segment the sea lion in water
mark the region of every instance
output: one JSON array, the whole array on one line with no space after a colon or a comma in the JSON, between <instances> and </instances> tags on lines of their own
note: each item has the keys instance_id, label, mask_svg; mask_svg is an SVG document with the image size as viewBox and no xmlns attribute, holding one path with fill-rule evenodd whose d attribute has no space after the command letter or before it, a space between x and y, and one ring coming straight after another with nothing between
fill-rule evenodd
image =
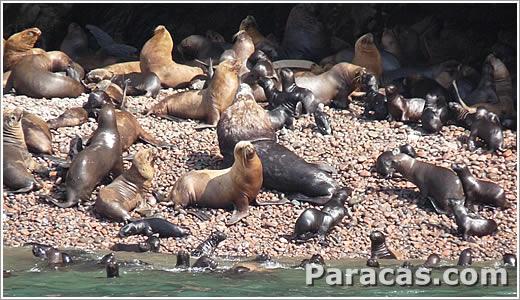
<instances>
[{"instance_id":1,"label":"sea lion in water","mask_svg":"<svg viewBox=\"0 0 520 300\"><path fill-rule=\"evenodd\" d=\"M425 100L420 98L404 98L399 92L396 86L390 85L385 88L385 94L387 98L389 115L388 116L389 121L397 120L400 121L420 121L425 105Z\"/></svg>"},{"instance_id":2,"label":"sea lion in water","mask_svg":"<svg viewBox=\"0 0 520 300\"><path fill-rule=\"evenodd\" d=\"M70 74L76 74L72 61L66 54L60 51L52 51L44 53L26 56L21 59L13 68L6 85L8 92L13 86L16 90L16 93L25 95L36 98L75 98L81 95L84 91L84 87L79 81L70 77L52 73L58 71L66 71Z\"/></svg>"},{"instance_id":3,"label":"sea lion in water","mask_svg":"<svg viewBox=\"0 0 520 300\"><path fill-rule=\"evenodd\" d=\"M172 202L177 207L185 207L189 205L217 208L226 208L230 206L234 207L233 215L227 223L228 226L236 223L249 214L248 208L250 203L255 199L262 185L263 180L262 169L262 164L252 144L246 141L242 141L236 144L234 151L235 161L231 167L223 170L197 170L189 172L181 176L173 186L168 196L168 201Z\"/></svg>"},{"instance_id":4,"label":"sea lion in water","mask_svg":"<svg viewBox=\"0 0 520 300\"><path fill-rule=\"evenodd\" d=\"M259 271L264 272L269 270L265 268L260 264L271 262L273 258L269 255L263 254L261 254L257 256L254 259L246 261L241 261L233 265L230 269L226 271L226 273L237 274L247 272L252 272Z\"/></svg>"},{"instance_id":5,"label":"sea lion in water","mask_svg":"<svg viewBox=\"0 0 520 300\"><path fill-rule=\"evenodd\" d=\"M387 248L385 241L385 237L383 233L379 231L375 231L370 234L371 248L371 257L369 258L380 259L397 259L394 253Z\"/></svg>"},{"instance_id":6,"label":"sea lion in water","mask_svg":"<svg viewBox=\"0 0 520 300\"><path fill-rule=\"evenodd\" d=\"M440 263L440 258L438 254L437 254L434 253L429 255L426 261L422 266L425 267L437 267Z\"/></svg>"},{"instance_id":7,"label":"sea lion in water","mask_svg":"<svg viewBox=\"0 0 520 300\"><path fill-rule=\"evenodd\" d=\"M457 231L463 235L464 240L468 240L469 236L474 235L479 237L487 235L491 235L497 228L497 223L491 219L475 218L469 216L463 203L463 200L459 200L449 199L448 204L450 208L455 216L456 223L458 228Z\"/></svg>"},{"instance_id":8,"label":"sea lion in water","mask_svg":"<svg viewBox=\"0 0 520 300\"><path fill-rule=\"evenodd\" d=\"M38 28L34 27L22 31L12 35L5 41L3 56L3 72L10 70L17 64L20 59L27 55L28 55L46 52L42 49L37 48L33 49L34 45L43 32Z\"/></svg>"},{"instance_id":9,"label":"sea lion in water","mask_svg":"<svg viewBox=\"0 0 520 300\"><path fill-rule=\"evenodd\" d=\"M167 221L167 220L159 218L146 218L148 219L136 220L131 222L122 227L119 232L119 237L126 237L132 235L140 235L151 236L157 233L159 238L176 237L183 237L190 234L190 229L176 225Z\"/></svg>"},{"instance_id":10,"label":"sea lion in water","mask_svg":"<svg viewBox=\"0 0 520 300\"><path fill-rule=\"evenodd\" d=\"M303 259L300 263L300 264L294 267L299 267L304 268L309 264L313 264L325 266L325 262L323 258L320 254L313 254L310 259Z\"/></svg>"},{"instance_id":11,"label":"sea lion in water","mask_svg":"<svg viewBox=\"0 0 520 300\"><path fill-rule=\"evenodd\" d=\"M140 64L141 72L154 72L159 78L163 87L168 88L181 88L187 86L192 79L199 75L203 75L202 69L197 67L193 67L176 63L172 58L173 42L172 37L164 25L158 25L154 31L154 36L145 43L140 53Z\"/></svg>"},{"instance_id":12,"label":"sea lion in water","mask_svg":"<svg viewBox=\"0 0 520 300\"><path fill-rule=\"evenodd\" d=\"M153 164L155 159L152 149L145 149L138 152L133 160L132 165L128 170L124 172L111 183L100 190L95 205L96 212L109 219L117 221L127 221L131 219L129 212L144 201L144 192L151 187L151 182L155 172Z\"/></svg>"},{"instance_id":13,"label":"sea lion in water","mask_svg":"<svg viewBox=\"0 0 520 300\"><path fill-rule=\"evenodd\" d=\"M28 170L44 171L42 167L34 160L28 151L24 138L24 133L22 127L23 110L19 108L14 109L4 109L3 114L3 183L7 186L11 193L23 193L33 190L37 190L43 186Z\"/></svg>"},{"instance_id":14,"label":"sea lion in water","mask_svg":"<svg viewBox=\"0 0 520 300\"><path fill-rule=\"evenodd\" d=\"M52 137L50 132L49 127L46 122L34 114L24 111L22 118L22 127L24 134L24 139L28 149L30 152L38 154L40 153L53 154L52 143Z\"/></svg>"},{"instance_id":15,"label":"sea lion in water","mask_svg":"<svg viewBox=\"0 0 520 300\"><path fill-rule=\"evenodd\" d=\"M149 236L147 240L136 244L123 244L117 243L110 247L110 250L115 251L136 252L136 253L147 252L159 252L160 245L160 241L157 237L151 236Z\"/></svg>"},{"instance_id":16,"label":"sea lion in water","mask_svg":"<svg viewBox=\"0 0 520 300\"><path fill-rule=\"evenodd\" d=\"M179 251L177 254L176 268L188 268L190 265L190 255L187 251L183 250L179 250Z\"/></svg>"},{"instance_id":17,"label":"sea lion in water","mask_svg":"<svg viewBox=\"0 0 520 300\"><path fill-rule=\"evenodd\" d=\"M366 265L370 267L379 268L380 266L379 261L378 263L377 259L373 258L369 258L367 261Z\"/></svg>"},{"instance_id":18,"label":"sea lion in water","mask_svg":"<svg viewBox=\"0 0 520 300\"><path fill-rule=\"evenodd\" d=\"M454 172L449 169L417 160L406 154L402 153L394 148L390 160L390 166L398 172L405 178L420 188L420 197L424 200L429 199L435 210L439 213L446 214L451 212L450 208L447 201L451 199L458 200L464 200L464 196L462 184L459 178Z\"/></svg>"},{"instance_id":19,"label":"sea lion in water","mask_svg":"<svg viewBox=\"0 0 520 300\"><path fill-rule=\"evenodd\" d=\"M193 269L199 269L203 271L210 270L208 271L212 271L215 270L218 265L215 261L207 256L201 256L192 266Z\"/></svg>"},{"instance_id":20,"label":"sea lion in water","mask_svg":"<svg viewBox=\"0 0 520 300\"><path fill-rule=\"evenodd\" d=\"M46 251L46 255L48 262L49 265L62 265L67 264L72 262L72 259L70 255L55 248L51 248Z\"/></svg>"},{"instance_id":21,"label":"sea lion in water","mask_svg":"<svg viewBox=\"0 0 520 300\"><path fill-rule=\"evenodd\" d=\"M74 206L79 202L88 200L92 192L99 182L107 175L111 173L115 176L121 175L123 169L121 143L116 121L116 113L114 107L109 104L105 104L101 109L98 119L98 127L88 146L74 158L67 173L66 180L66 202L59 202L50 198L51 202L60 207L64 208Z\"/></svg>"},{"instance_id":22,"label":"sea lion in water","mask_svg":"<svg viewBox=\"0 0 520 300\"><path fill-rule=\"evenodd\" d=\"M514 254L504 254L503 257L503 262L505 265L509 265L515 267L517 266L516 257Z\"/></svg>"},{"instance_id":23,"label":"sea lion in water","mask_svg":"<svg viewBox=\"0 0 520 300\"><path fill-rule=\"evenodd\" d=\"M457 263L457 266L470 266L472 263L472 255L471 248L467 248L460 253L459 259Z\"/></svg>"},{"instance_id":24,"label":"sea lion in water","mask_svg":"<svg viewBox=\"0 0 520 300\"><path fill-rule=\"evenodd\" d=\"M469 208L471 204L477 201L490 205L503 208L509 208L510 206L505 197L505 193L502 187L495 183L478 179L473 176L467 165L463 163L452 163L451 167L457 174L461 180L466 198L465 202L465 206Z\"/></svg>"},{"instance_id":25,"label":"sea lion in water","mask_svg":"<svg viewBox=\"0 0 520 300\"><path fill-rule=\"evenodd\" d=\"M119 265L116 261L112 261L106 265L106 270L107 278L110 278L119 277Z\"/></svg>"},{"instance_id":26,"label":"sea lion in water","mask_svg":"<svg viewBox=\"0 0 520 300\"><path fill-rule=\"evenodd\" d=\"M199 257L204 255L207 256L211 256L218 245L220 243L225 240L228 236L224 233L219 231L215 231L211 233L211 234L206 240L197 246L197 248L190 254L193 256Z\"/></svg>"},{"instance_id":27,"label":"sea lion in water","mask_svg":"<svg viewBox=\"0 0 520 300\"><path fill-rule=\"evenodd\" d=\"M159 115L169 115L182 118L205 120L209 125L202 125L198 128L211 127L215 127L223 111L231 105L239 85L237 73L240 67L236 60L232 59L220 63L216 69L208 88L201 90L193 90L182 92L166 97L158 103L152 106L146 115L154 114Z\"/></svg>"},{"instance_id":28,"label":"sea lion in water","mask_svg":"<svg viewBox=\"0 0 520 300\"><path fill-rule=\"evenodd\" d=\"M368 33L360 37L359 37L355 44L355 51L353 59L352 64L364 67L366 67L367 72L374 74L378 82L380 81L383 70L382 62L380 53L376 46L374 41L374 37L372 33Z\"/></svg>"}]
</instances>

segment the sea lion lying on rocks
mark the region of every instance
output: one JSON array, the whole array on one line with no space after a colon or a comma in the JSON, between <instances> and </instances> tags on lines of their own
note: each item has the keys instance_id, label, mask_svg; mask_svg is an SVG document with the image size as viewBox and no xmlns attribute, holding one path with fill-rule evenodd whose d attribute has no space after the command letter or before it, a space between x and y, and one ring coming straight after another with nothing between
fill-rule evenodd
<instances>
[{"instance_id":1,"label":"sea lion lying on rocks","mask_svg":"<svg viewBox=\"0 0 520 300\"><path fill-rule=\"evenodd\" d=\"M448 204L454 215L458 229L456 230L463 235L464 240L468 240L469 236L474 235L480 237L487 235L491 235L497 228L497 223L493 220L480 218L469 216L464 206L463 201L459 200L449 199Z\"/></svg>"}]
</instances>

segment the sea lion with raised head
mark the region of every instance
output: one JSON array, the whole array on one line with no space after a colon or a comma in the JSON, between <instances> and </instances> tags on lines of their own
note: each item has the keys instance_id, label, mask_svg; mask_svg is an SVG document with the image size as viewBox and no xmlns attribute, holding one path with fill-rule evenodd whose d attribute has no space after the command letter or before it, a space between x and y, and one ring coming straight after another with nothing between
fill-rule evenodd
<instances>
[{"instance_id":1,"label":"sea lion with raised head","mask_svg":"<svg viewBox=\"0 0 520 300\"><path fill-rule=\"evenodd\" d=\"M183 237L190 234L190 229L176 225L164 219L158 218L147 218L145 219L132 221L121 228L119 232L119 237L126 237L132 235L140 235L151 236L155 234L160 238L177 237Z\"/></svg>"},{"instance_id":2,"label":"sea lion with raised head","mask_svg":"<svg viewBox=\"0 0 520 300\"><path fill-rule=\"evenodd\" d=\"M209 257L204 255L205 256L202 256L193 264L191 268L194 269L198 269L204 271L211 271L215 270L218 265L216 261Z\"/></svg>"},{"instance_id":3,"label":"sea lion with raised head","mask_svg":"<svg viewBox=\"0 0 520 300\"><path fill-rule=\"evenodd\" d=\"M211 256L218 245L220 243L225 240L228 236L224 233L219 231L215 231L210 234L210 235L205 241L198 245L196 249L192 251L191 255L194 256L199 257L204 255L209 256Z\"/></svg>"},{"instance_id":4,"label":"sea lion with raised head","mask_svg":"<svg viewBox=\"0 0 520 300\"><path fill-rule=\"evenodd\" d=\"M457 261L457 266L470 266L472 263L472 255L471 248L467 248L460 253L458 263Z\"/></svg>"},{"instance_id":5,"label":"sea lion with raised head","mask_svg":"<svg viewBox=\"0 0 520 300\"><path fill-rule=\"evenodd\" d=\"M385 120L388 115L388 111L387 100L385 94L379 92L377 81L375 75L368 73L361 76L361 91L366 93L364 99L365 104L365 108L363 114L363 116L372 118L376 120ZM373 112L373 114L370 113Z\"/></svg>"},{"instance_id":6,"label":"sea lion with raised head","mask_svg":"<svg viewBox=\"0 0 520 300\"><path fill-rule=\"evenodd\" d=\"M390 85L385 88L385 94L387 98L388 104L388 117L389 121L397 120L398 121L420 121L425 105L425 100L421 98L406 98L401 95L398 90L396 86Z\"/></svg>"},{"instance_id":7,"label":"sea lion with raised head","mask_svg":"<svg viewBox=\"0 0 520 300\"><path fill-rule=\"evenodd\" d=\"M463 200L459 200L449 199L448 204L454 215L456 220L457 228L458 233L462 234L464 240L468 240L469 236L473 236L472 235L480 237L487 235L491 235L497 228L497 224L494 220L488 219L479 218L470 216L464 207Z\"/></svg>"},{"instance_id":8,"label":"sea lion with raised head","mask_svg":"<svg viewBox=\"0 0 520 300\"><path fill-rule=\"evenodd\" d=\"M236 60L240 65L240 69L237 75L240 77L248 72L247 61L250 56L254 53L255 47L251 38L245 30L239 30L233 37L235 40L232 49L224 51L219 61L220 63L231 58Z\"/></svg>"},{"instance_id":9,"label":"sea lion with raised head","mask_svg":"<svg viewBox=\"0 0 520 300\"><path fill-rule=\"evenodd\" d=\"M174 267L179 268L188 268L190 265L190 254L186 251L181 249L177 254L176 259L177 257L176 266Z\"/></svg>"},{"instance_id":10,"label":"sea lion with raised head","mask_svg":"<svg viewBox=\"0 0 520 300\"><path fill-rule=\"evenodd\" d=\"M472 151L472 152L476 150L476 138L478 137L486 143L487 147L485 151L488 153L495 153L497 150L501 152L506 151L503 147L504 140L503 133L500 121L496 114L488 111L483 107L479 107L476 112L470 128L470 134L467 140L467 144L468 150Z\"/></svg>"},{"instance_id":11,"label":"sea lion with raised head","mask_svg":"<svg viewBox=\"0 0 520 300\"><path fill-rule=\"evenodd\" d=\"M355 44L355 49L354 56L352 60L352 64L360 66L365 67L368 73L372 73L376 78L379 83L383 70L382 62L380 53L375 44L374 37L372 33L368 33L358 38Z\"/></svg>"},{"instance_id":12,"label":"sea lion with raised head","mask_svg":"<svg viewBox=\"0 0 520 300\"><path fill-rule=\"evenodd\" d=\"M394 253L387 248L385 241L385 237L383 233L379 231L375 231L370 234L371 248L371 254L370 258L379 259L397 259Z\"/></svg>"},{"instance_id":13,"label":"sea lion with raised head","mask_svg":"<svg viewBox=\"0 0 520 300\"><path fill-rule=\"evenodd\" d=\"M33 48L36 42L43 32L38 28L34 27L22 31L12 35L5 41L3 56L3 72L10 70L17 64L20 59L27 55L42 53L46 51L39 48Z\"/></svg>"}]
</instances>

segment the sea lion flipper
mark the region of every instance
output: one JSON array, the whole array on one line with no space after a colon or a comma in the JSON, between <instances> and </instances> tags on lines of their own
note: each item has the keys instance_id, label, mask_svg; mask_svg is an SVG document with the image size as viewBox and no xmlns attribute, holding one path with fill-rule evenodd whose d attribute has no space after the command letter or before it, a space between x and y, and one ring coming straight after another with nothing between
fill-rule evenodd
<instances>
[{"instance_id":1,"label":"sea lion flipper","mask_svg":"<svg viewBox=\"0 0 520 300\"><path fill-rule=\"evenodd\" d=\"M327 195L315 197L310 197L306 195L299 193L291 194L291 195L287 197L301 202L310 202L318 205L322 205L326 203L330 200L332 195Z\"/></svg>"},{"instance_id":2,"label":"sea lion flipper","mask_svg":"<svg viewBox=\"0 0 520 300\"><path fill-rule=\"evenodd\" d=\"M248 201L247 197L242 197L244 198L240 199L234 203L234 210L232 215L230 219L227 223L226 225L228 226L233 225L239 221L243 218L249 215L248 205Z\"/></svg>"},{"instance_id":3,"label":"sea lion flipper","mask_svg":"<svg viewBox=\"0 0 520 300\"><path fill-rule=\"evenodd\" d=\"M257 197L256 199L256 204L260 206L269 205L273 205L284 204L289 202L290 201L286 198L279 199L278 201L267 201L259 200Z\"/></svg>"},{"instance_id":4,"label":"sea lion flipper","mask_svg":"<svg viewBox=\"0 0 520 300\"><path fill-rule=\"evenodd\" d=\"M211 217L207 214L199 210L188 210L187 213L192 215L196 217L202 221L207 221L211 219Z\"/></svg>"}]
</instances>

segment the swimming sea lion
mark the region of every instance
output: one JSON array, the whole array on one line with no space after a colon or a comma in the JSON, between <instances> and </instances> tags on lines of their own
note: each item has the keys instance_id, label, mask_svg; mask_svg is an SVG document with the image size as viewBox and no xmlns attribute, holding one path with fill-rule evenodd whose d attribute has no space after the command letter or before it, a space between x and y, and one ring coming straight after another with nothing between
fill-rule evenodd
<instances>
[{"instance_id":1,"label":"swimming sea lion","mask_svg":"<svg viewBox=\"0 0 520 300\"><path fill-rule=\"evenodd\" d=\"M406 98L401 95L400 94L396 86L390 85L385 88L385 94L387 98L388 104L388 110L389 114L388 117L390 121L396 120L401 121L420 121L425 105L425 100L420 98Z\"/></svg>"},{"instance_id":2,"label":"swimming sea lion","mask_svg":"<svg viewBox=\"0 0 520 300\"><path fill-rule=\"evenodd\" d=\"M151 182L155 172L153 164L155 159L152 149L148 148L138 152L133 160L131 168L124 172L111 183L100 190L95 205L95 210L103 216L109 219L117 221L127 221L131 219L129 212L135 208L138 204L144 201L144 192L151 187Z\"/></svg>"},{"instance_id":3,"label":"swimming sea lion","mask_svg":"<svg viewBox=\"0 0 520 300\"><path fill-rule=\"evenodd\" d=\"M210 270L208 271L212 271L215 270L218 265L215 261L207 256L201 256L192 266L193 269L199 269L203 271Z\"/></svg>"},{"instance_id":4,"label":"swimming sea lion","mask_svg":"<svg viewBox=\"0 0 520 300\"><path fill-rule=\"evenodd\" d=\"M173 186L168 196L168 201L173 202L176 207L185 207L189 205L217 208L226 208L232 205L234 209L232 217L227 223L228 226L236 223L249 214L248 208L250 203L255 199L262 185L263 180L262 169L262 165L253 145L250 142L242 141L236 144L234 151L235 161L231 167L223 170L197 170L189 172L181 176Z\"/></svg>"},{"instance_id":5,"label":"swimming sea lion","mask_svg":"<svg viewBox=\"0 0 520 300\"><path fill-rule=\"evenodd\" d=\"M37 27L26 29L9 37L5 43L4 47L3 58L3 72L10 70L17 64L20 59L27 55L46 52L44 50L39 48L33 49L34 45L43 32L38 28Z\"/></svg>"},{"instance_id":6,"label":"swimming sea lion","mask_svg":"<svg viewBox=\"0 0 520 300\"><path fill-rule=\"evenodd\" d=\"M458 266L470 266L472 263L472 257L471 248L467 248L460 253L459 259L457 263Z\"/></svg>"},{"instance_id":7,"label":"swimming sea lion","mask_svg":"<svg viewBox=\"0 0 520 300\"><path fill-rule=\"evenodd\" d=\"M112 261L106 264L106 270L107 278L110 278L119 277L119 265L116 261Z\"/></svg>"},{"instance_id":8,"label":"swimming sea lion","mask_svg":"<svg viewBox=\"0 0 520 300\"><path fill-rule=\"evenodd\" d=\"M507 201L505 197L505 193L502 187L495 183L478 179L473 176L467 165L463 163L452 163L451 167L457 174L461 180L466 198L465 202L465 206L469 208L471 204L476 201L502 208L509 208L511 205Z\"/></svg>"},{"instance_id":9,"label":"swimming sea lion","mask_svg":"<svg viewBox=\"0 0 520 300\"><path fill-rule=\"evenodd\" d=\"M382 62L380 53L375 44L374 37L372 33L368 33L360 37L359 37L355 44L355 51L353 59L352 64L364 67L366 67L367 72L374 74L378 82L380 81L383 70Z\"/></svg>"},{"instance_id":10,"label":"swimming sea lion","mask_svg":"<svg viewBox=\"0 0 520 300\"><path fill-rule=\"evenodd\" d=\"M70 255L55 248L51 248L46 251L46 256L48 260L48 264L51 265L62 265L67 264L72 262L72 259Z\"/></svg>"},{"instance_id":11,"label":"swimming sea lion","mask_svg":"<svg viewBox=\"0 0 520 300\"><path fill-rule=\"evenodd\" d=\"M240 274L238 273L250 272L260 271L264 272L269 270L261 266L262 263L266 263L272 261L272 259L270 255L262 254L251 260L239 262L235 264L225 273Z\"/></svg>"},{"instance_id":12,"label":"swimming sea lion","mask_svg":"<svg viewBox=\"0 0 520 300\"><path fill-rule=\"evenodd\" d=\"M310 259L303 259L297 267L300 267L305 268L306 265L309 264L325 265L325 262L323 258L320 254L313 254Z\"/></svg>"},{"instance_id":13,"label":"swimming sea lion","mask_svg":"<svg viewBox=\"0 0 520 300\"><path fill-rule=\"evenodd\" d=\"M503 262L505 265L509 265L515 267L517 266L516 257L514 254L504 254L503 257Z\"/></svg>"},{"instance_id":14,"label":"swimming sea lion","mask_svg":"<svg viewBox=\"0 0 520 300\"><path fill-rule=\"evenodd\" d=\"M209 256L211 256L218 245L221 242L227 238L227 235L224 233L219 231L215 231L211 233L211 234L206 240L197 246L197 248L190 254L193 256L199 257L204 255Z\"/></svg>"},{"instance_id":15,"label":"swimming sea lion","mask_svg":"<svg viewBox=\"0 0 520 300\"><path fill-rule=\"evenodd\" d=\"M373 258L369 258L367 261L366 265L370 267L379 268L380 266L379 261L378 263L377 259Z\"/></svg>"},{"instance_id":16,"label":"swimming sea lion","mask_svg":"<svg viewBox=\"0 0 520 300\"><path fill-rule=\"evenodd\" d=\"M163 87L168 88L181 88L187 86L192 79L199 75L203 75L202 69L197 67L192 67L176 63L172 58L173 42L172 37L164 25L158 25L154 31L154 36L145 43L140 54L140 64L141 72L154 72L159 78Z\"/></svg>"},{"instance_id":17,"label":"swimming sea lion","mask_svg":"<svg viewBox=\"0 0 520 300\"><path fill-rule=\"evenodd\" d=\"M147 218L140 220L135 220L127 224L120 229L119 234L120 237L124 237L132 235L140 235L151 236L157 233L159 238L176 237L183 237L190 234L190 229L176 225L167 221L167 220L159 218Z\"/></svg>"},{"instance_id":18,"label":"swimming sea lion","mask_svg":"<svg viewBox=\"0 0 520 300\"><path fill-rule=\"evenodd\" d=\"M160 242L158 238L153 236L149 236L147 240L136 244L123 244L117 243L110 247L110 250L115 251L136 252L136 253L145 252L159 252L160 244Z\"/></svg>"},{"instance_id":19,"label":"swimming sea lion","mask_svg":"<svg viewBox=\"0 0 520 300\"><path fill-rule=\"evenodd\" d=\"M371 248L371 257L369 258L380 259L397 259L394 253L387 248L385 241L385 237L383 233L379 231L375 231L370 234Z\"/></svg>"},{"instance_id":20,"label":"swimming sea lion","mask_svg":"<svg viewBox=\"0 0 520 300\"><path fill-rule=\"evenodd\" d=\"M176 268L188 268L190 265L190 254L186 251L181 249L177 254Z\"/></svg>"},{"instance_id":21,"label":"swimming sea lion","mask_svg":"<svg viewBox=\"0 0 520 300\"><path fill-rule=\"evenodd\" d=\"M429 255L426 261L422 266L425 267L435 267L439 265L440 263L440 258L438 254L437 254L434 253Z\"/></svg>"},{"instance_id":22,"label":"swimming sea lion","mask_svg":"<svg viewBox=\"0 0 520 300\"><path fill-rule=\"evenodd\" d=\"M469 216L463 204L463 200L457 200L451 199L447 201L450 208L455 216L457 227L458 232L462 234L464 240L468 240L469 236L474 235L479 237L487 235L491 235L497 228L497 223L493 220L490 219L476 218Z\"/></svg>"},{"instance_id":23,"label":"swimming sea lion","mask_svg":"<svg viewBox=\"0 0 520 300\"><path fill-rule=\"evenodd\" d=\"M40 153L53 154L52 144L52 137L50 132L49 127L46 122L34 114L24 111L22 118L22 127L24 134L24 139L28 149L30 152L38 154Z\"/></svg>"}]
</instances>

